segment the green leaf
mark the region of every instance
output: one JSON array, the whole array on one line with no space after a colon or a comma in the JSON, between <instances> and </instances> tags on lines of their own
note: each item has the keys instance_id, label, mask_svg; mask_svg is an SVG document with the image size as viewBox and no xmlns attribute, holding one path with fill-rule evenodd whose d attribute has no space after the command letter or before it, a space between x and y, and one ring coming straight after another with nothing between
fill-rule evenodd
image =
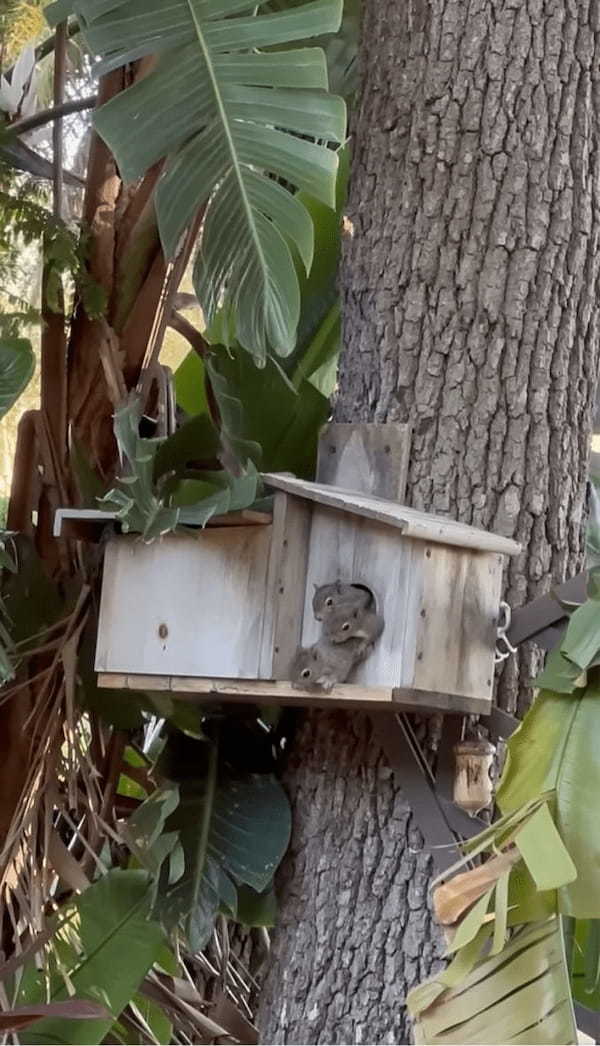
<instances>
[{"instance_id":1,"label":"green leaf","mask_svg":"<svg viewBox=\"0 0 600 1046\"><path fill-rule=\"evenodd\" d=\"M600 567L597 566L590 569L588 573L587 592L588 598L597 602L600 601Z\"/></svg>"},{"instance_id":2,"label":"green leaf","mask_svg":"<svg viewBox=\"0 0 600 1046\"><path fill-rule=\"evenodd\" d=\"M325 316L321 325L316 332L305 353L300 360L293 377L294 384L297 388L301 385L303 378L307 378L314 387L329 399L334 392L337 376L338 359L341 346L341 320L339 303L337 301Z\"/></svg>"},{"instance_id":3,"label":"green leaf","mask_svg":"<svg viewBox=\"0 0 600 1046\"><path fill-rule=\"evenodd\" d=\"M575 999L590 1009L600 1011L600 920L578 920L573 922L573 928L571 948L567 947L567 954L570 958L571 966L571 985Z\"/></svg>"},{"instance_id":4,"label":"green leaf","mask_svg":"<svg viewBox=\"0 0 600 1046\"><path fill-rule=\"evenodd\" d=\"M409 1009L418 1019L414 1041L432 1046L439 1044L472 1044L523 1043L576 1044L578 1039L569 986L560 922L556 917L541 924L534 924L518 931L508 946L497 955L481 959L473 966L467 980L462 981L457 990L447 989L431 998L423 989L433 982L427 982L408 996ZM438 977L433 980L434 992L440 982Z\"/></svg>"},{"instance_id":5,"label":"green leaf","mask_svg":"<svg viewBox=\"0 0 600 1046\"><path fill-rule=\"evenodd\" d=\"M581 919L600 917L600 895L597 870L600 866L600 822L598 818L596 797L600 792L600 762L597 757L597 738L600 732L600 691L596 684L571 696L544 691L539 694L522 723L508 743L508 757L497 794L497 801L502 813L516 811L526 802L545 793L554 793L554 822L561 839L577 870L577 878L558 889L559 912Z\"/></svg>"},{"instance_id":6,"label":"green leaf","mask_svg":"<svg viewBox=\"0 0 600 1046\"><path fill-rule=\"evenodd\" d=\"M495 893L494 915L495 913L493 940L490 954L495 955L500 953L504 947L506 942L508 907L508 896L510 873L510 869L501 876L496 884Z\"/></svg>"},{"instance_id":7,"label":"green leaf","mask_svg":"<svg viewBox=\"0 0 600 1046\"><path fill-rule=\"evenodd\" d=\"M208 408L206 395L205 370L203 362L194 351L190 351L175 372L174 377L175 392L178 405L189 415L208 415Z\"/></svg>"},{"instance_id":8,"label":"green leaf","mask_svg":"<svg viewBox=\"0 0 600 1046\"><path fill-rule=\"evenodd\" d=\"M418 1015L428 1008L446 989L451 989L462 982L467 978L481 954L483 947L489 939L490 930L488 926L483 926L473 940L460 949L449 964L432 978L411 989L407 998L407 1005L412 1015Z\"/></svg>"},{"instance_id":9,"label":"green leaf","mask_svg":"<svg viewBox=\"0 0 600 1046\"><path fill-rule=\"evenodd\" d=\"M548 656L544 668L536 677L535 684L541 689L554 691L560 693L572 694L582 683L582 669L566 658L559 648L554 648Z\"/></svg>"},{"instance_id":10,"label":"green leaf","mask_svg":"<svg viewBox=\"0 0 600 1046\"><path fill-rule=\"evenodd\" d=\"M589 600L574 611L571 615L565 636L561 645L562 654L577 665L582 671L588 667L600 649L600 606L596 600Z\"/></svg>"},{"instance_id":11,"label":"green leaf","mask_svg":"<svg viewBox=\"0 0 600 1046\"><path fill-rule=\"evenodd\" d=\"M549 810L548 803L544 803L525 823L516 835L515 842L539 891L555 890L573 881L577 875L577 871L557 830Z\"/></svg>"},{"instance_id":12,"label":"green leaf","mask_svg":"<svg viewBox=\"0 0 600 1046\"><path fill-rule=\"evenodd\" d=\"M169 471L180 473L191 463L201 461L210 461L216 458L221 448L219 435L207 414L202 414L197 417L193 417L162 443L156 452L155 465L155 479ZM194 358L201 364L200 360L193 354Z\"/></svg>"},{"instance_id":13,"label":"green leaf","mask_svg":"<svg viewBox=\"0 0 600 1046\"><path fill-rule=\"evenodd\" d=\"M200 501L190 504L185 497L180 505L176 496L179 490L177 472L184 471L191 445L189 431L178 442L179 432L172 441L139 437L140 411L139 401L133 397L115 411L114 430L124 470L114 487L99 503L114 512L120 521L123 531L139 532L147 543L180 526L204 526L212 516L246 508L256 500L259 483L258 473L251 461L246 462L241 475L235 477L224 471L217 473L210 471L204 474L210 483L209 494L204 487ZM190 421L191 433L204 430L203 418ZM162 469L169 471L166 483L160 483ZM203 474L199 469L197 474L200 478Z\"/></svg>"},{"instance_id":14,"label":"green leaf","mask_svg":"<svg viewBox=\"0 0 600 1046\"><path fill-rule=\"evenodd\" d=\"M294 375L295 385L303 377L308 378L329 358L328 351L335 351L335 341L330 341L331 331L336 329L336 316L339 320L339 296L337 278L341 244L341 229L350 170L350 152L347 145L338 151L339 166L336 184L336 204L333 210L305 192L298 193L298 197L311 216L315 231L315 260L308 274L297 264L301 295L301 315L298 330L297 347L292 357L285 363L287 372Z\"/></svg>"},{"instance_id":15,"label":"green leaf","mask_svg":"<svg viewBox=\"0 0 600 1046\"><path fill-rule=\"evenodd\" d=\"M45 15L50 26L54 27L67 19L73 12L74 4L74 0L55 0L45 8Z\"/></svg>"},{"instance_id":16,"label":"green leaf","mask_svg":"<svg viewBox=\"0 0 600 1046\"><path fill-rule=\"evenodd\" d=\"M27 339L8 337L0 337L0 418L4 417L14 404L27 386L33 375L35 364L35 358L31 344Z\"/></svg>"},{"instance_id":17,"label":"green leaf","mask_svg":"<svg viewBox=\"0 0 600 1046\"><path fill-rule=\"evenodd\" d=\"M275 892L272 887L261 893L254 890L249 886L239 886L237 890L237 921L246 927L264 927L271 928L276 924L277 906Z\"/></svg>"},{"instance_id":18,"label":"green leaf","mask_svg":"<svg viewBox=\"0 0 600 1046\"><path fill-rule=\"evenodd\" d=\"M223 423L223 434L229 444L239 453L253 444L261 447L260 466L265 471L290 471L299 476L309 478L314 476L319 431L329 415L330 409L327 399L307 381L302 381L295 393L273 360L268 360L264 369L258 369L248 355L240 350L228 352L222 349L211 352L207 367Z\"/></svg>"},{"instance_id":19,"label":"green leaf","mask_svg":"<svg viewBox=\"0 0 600 1046\"><path fill-rule=\"evenodd\" d=\"M342 0L310 0L291 9L263 15L259 1L253 14L247 0L207 0L201 5L185 0L138 0L108 6L103 0L75 0L75 11L85 17L85 37L92 53L101 55L103 72L146 55L159 55L153 72L103 106L95 115L96 128L114 152L125 179L134 181L163 157L169 157L155 196L162 243L172 258L187 226L202 206L207 205L201 244L194 271L195 288L209 325L220 308L233 307L236 341L263 363L269 351L285 356L294 349L300 308L299 282L286 236L291 236L305 265L312 259L312 228L307 210L280 182L297 186L333 208L335 201L336 153L315 141L343 142L345 135L344 101L328 94L324 55L316 48L292 49L280 55L277 46L338 30L342 14Z\"/></svg>"},{"instance_id":20,"label":"green leaf","mask_svg":"<svg viewBox=\"0 0 600 1046\"><path fill-rule=\"evenodd\" d=\"M450 944L447 949L447 953L450 954L460 949L475 939L481 928L484 920L487 914L491 897L494 892L495 887L493 886L476 902L459 924Z\"/></svg>"},{"instance_id":21,"label":"green leaf","mask_svg":"<svg viewBox=\"0 0 600 1046\"><path fill-rule=\"evenodd\" d=\"M141 993L137 993L132 1000L132 1004L153 1033L156 1042L161 1043L171 1043L173 1040L173 1026L171 1021L163 1009L156 1001Z\"/></svg>"},{"instance_id":22,"label":"green leaf","mask_svg":"<svg viewBox=\"0 0 600 1046\"><path fill-rule=\"evenodd\" d=\"M142 803L127 821L127 834L128 842L134 845L139 852L150 850L164 831L166 820L172 815L179 805L179 793L177 787L165 787L158 788L144 803Z\"/></svg>"},{"instance_id":23,"label":"green leaf","mask_svg":"<svg viewBox=\"0 0 600 1046\"><path fill-rule=\"evenodd\" d=\"M159 903L164 916L170 923L186 920L189 943L193 950L202 950L210 936L217 912L223 903L230 911L238 903L234 886L249 886L260 894L270 886L275 871L289 843L291 825L289 805L282 787L271 774L230 774L219 768L216 745L186 740L188 752L197 752L196 776L180 782L181 801L179 807L167 822L167 830L179 832L185 858L185 871L181 880L171 887L163 886Z\"/></svg>"},{"instance_id":24,"label":"green leaf","mask_svg":"<svg viewBox=\"0 0 600 1046\"><path fill-rule=\"evenodd\" d=\"M160 927L148 918L150 895L148 878L145 872L113 870L101 878L84 892L70 908L76 912L64 931L59 931L61 967L79 998L102 1002L116 1019L138 989L140 984L164 948L164 934ZM20 1040L26 1046L54 1042L78 1044L100 1044L110 1031L112 1019L68 1022L47 1019L21 1034ZM25 969L18 995L19 1005L37 1001L47 1001L46 991L53 1002L69 997L65 978L58 967L54 968L49 984L33 963Z\"/></svg>"}]
</instances>

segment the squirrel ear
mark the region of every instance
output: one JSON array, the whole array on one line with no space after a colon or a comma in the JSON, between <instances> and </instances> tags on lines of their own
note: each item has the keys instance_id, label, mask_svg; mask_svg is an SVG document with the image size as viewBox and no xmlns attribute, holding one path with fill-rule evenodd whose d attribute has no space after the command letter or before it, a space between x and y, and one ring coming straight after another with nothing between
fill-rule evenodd
<instances>
[{"instance_id":1,"label":"squirrel ear","mask_svg":"<svg viewBox=\"0 0 600 1046\"><path fill-rule=\"evenodd\" d=\"M316 590L314 591L318 590L319 586L315 583L313 583L313 588Z\"/></svg>"},{"instance_id":2,"label":"squirrel ear","mask_svg":"<svg viewBox=\"0 0 600 1046\"><path fill-rule=\"evenodd\" d=\"M340 595L341 593L341 581L338 579L335 584L336 590Z\"/></svg>"}]
</instances>

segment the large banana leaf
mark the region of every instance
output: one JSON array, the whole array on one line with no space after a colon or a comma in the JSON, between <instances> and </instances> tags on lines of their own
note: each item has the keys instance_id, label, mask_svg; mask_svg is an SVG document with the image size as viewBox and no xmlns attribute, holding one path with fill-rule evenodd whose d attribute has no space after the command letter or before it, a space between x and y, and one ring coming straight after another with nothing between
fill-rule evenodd
<instances>
[{"instance_id":1,"label":"large banana leaf","mask_svg":"<svg viewBox=\"0 0 600 1046\"><path fill-rule=\"evenodd\" d=\"M600 920L566 920L566 944L567 960L570 966L571 986L574 998L588 1008L596 1011L600 1011Z\"/></svg>"},{"instance_id":2,"label":"large banana leaf","mask_svg":"<svg viewBox=\"0 0 600 1046\"><path fill-rule=\"evenodd\" d=\"M327 68L321 48L307 48L279 51L276 47L338 30L342 15L342 0L312 0L280 13L260 14L261 0L133 0L73 0L91 52L101 56L104 72L147 55L158 55L154 71L96 112L96 126L115 154L124 178L136 179L162 158L168 157L156 196L159 227L166 252L173 257L184 231L201 206L207 205L200 249L195 266L195 287L209 325L220 307L231 307L237 341L263 363L270 348L282 357L294 350L300 306L298 280L287 238L292 241L307 270L313 255L313 224L304 206L281 182L298 187L334 208L337 154L320 142L342 142L346 133L344 101L327 93Z\"/></svg>"},{"instance_id":3,"label":"large banana leaf","mask_svg":"<svg viewBox=\"0 0 600 1046\"><path fill-rule=\"evenodd\" d=\"M516 933L509 944L500 954L480 959L481 941L475 941L469 956L463 951L449 968L410 993L407 1000L409 1008L416 1017L415 1043L440 1044L560 1044L567 1046L578 1042L565 957L560 918L554 917L543 923L525 927Z\"/></svg>"},{"instance_id":4,"label":"large banana leaf","mask_svg":"<svg viewBox=\"0 0 600 1046\"><path fill-rule=\"evenodd\" d=\"M9 337L1 337L0 342L0 418L2 418L14 404L28 384L33 374L35 363L34 353L30 342L26 339Z\"/></svg>"},{"instance_id":5,"label":"large banana leaf","mask_svg":"<svg viewBox=\"0 0 600 1046\"><path fill-rule=\"evenodd\" d=\"M134 995L149 969L160 959L165 949L165 936L159 925L149 919L150 887L146 872L113 870L101 878L70 906L72 917L56 934L49 981L33 962L25 969L18 995L18 1005L50 1000L57 1001L67 998L74 989L78 998L101 1001L113 1015L105 1019L66 1021L55 1018L44 1019L20 1035L22 1044L62 1043L95 1044L104 1041L113 1022Z\"/></svg>"},{"instance_id":6,"label":"large banana leaf","mask_svg":"<svg viewBox=\"0 0 600 1046\"><path fill-rule=\"evenodd\" d=\"M597 739L600 734L600 689L595 685L568 695L542 691L509 742L507 761L497 795L497 803L504 814L516 810L525 803L544 793L554 793L554 820L561 838L577 870L577 878L558 889L558 911L579 919L600 918L600 820L598 816L597 797L600 793L600 764L597 753Z\"/></svg>"},{"instance_id":7,"label":"large banana leaf","mask_svg":"<svg viewBox=\"0 0 600 1046\"><path fill-rule=\"evenodd\" d=\"M208 940L218 911L222 909L236 917L238 904L237 891L238 886L248 886L258 893L266 891L289 843L291 824L289 804L282 787L273 775L237 772L226 770L217 745L180 736L173 738L177 748L166 748L164 768L173 775L179 774L180 803L164 823L165 836L177 831L183 859L180 877L174 874L172 859L164 867L158 909L168 924L185 922L189 942L193 950L200 950ZM158 839L153 834L148 840L155 861ZM139 830L139 810L135 822ZM139 837L140 852L145 850Z\"/></svg>"},{"instance_id":8,"label":"large banana leaf","mask_svg":"<svg viewBox=\"0 0 600 1046\"><path fill-rule=\"evenodd\" d=\"M221 419L221 440L241 461L250 458L263 471L291 471L302 477L314 477L319 430L327 419L330 410L328 400L313 383L299 376L297 390L272 359L268 359L265 369L259 370L249 355L239 348L228 351L221 345L211 351L206 364L192 353L183 361L175 375L178 402L183 403L191 410L202 408L205 377L207 370ZM200 444L197 453L204 449Z\"/></svg>"}]
</instances>

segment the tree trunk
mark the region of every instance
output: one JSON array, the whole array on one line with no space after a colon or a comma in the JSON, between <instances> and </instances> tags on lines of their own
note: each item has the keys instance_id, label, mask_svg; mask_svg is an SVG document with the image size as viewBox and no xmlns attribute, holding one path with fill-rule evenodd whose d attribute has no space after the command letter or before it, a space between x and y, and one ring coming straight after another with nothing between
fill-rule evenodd
<instances>
[{"instance_id":1,"label":"tree trunk","mask_svg":"<svg viewBox=\"0 0 600 1046\"><path fill-rule=\"evenodd\" d=\"M447 514L517 539L524 547L508 570L506 598L515 607L580 569L583 559L587 463L597 372L600 162L598 126L600 103L598 70L600 18L599 2L455 0L365 2L361 55L362 83L353 136L353 166L342 276L345 339L336 416L341 421L408 421L415 424L407 500L416 508ZM406 989L428 973L438 953L427 904L428 858L419 851L418 830L361 716L315 713L308 718L292 753L287 781L294 806L294 839L280 879L281 910L261 1006L263 1043L381 1043L410 1041L404 1004ZM508 711L525 706L534 656L528 652L504 670L499 701Z\"/></svg>"}]
</instances>

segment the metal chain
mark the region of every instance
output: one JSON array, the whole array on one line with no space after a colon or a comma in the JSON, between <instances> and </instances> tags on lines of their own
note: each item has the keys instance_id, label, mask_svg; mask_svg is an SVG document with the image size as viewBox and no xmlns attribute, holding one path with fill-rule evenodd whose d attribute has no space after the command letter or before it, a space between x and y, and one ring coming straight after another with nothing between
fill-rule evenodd
<instances>
[{"instance_id":1,"label":"metal chain","mask_svg":"<svg viewBox=\"0 0 600 1046\"><path fill-rule=\"evenodd\" d=\"M508 659L512 654L516 653L516 649L508 639L506 634L511 625L511 609L508 603L503 600L500 604L500 611L496 634L496 642L494 658L494 663L499 664Z\"/></svg>"}]
</instances>

